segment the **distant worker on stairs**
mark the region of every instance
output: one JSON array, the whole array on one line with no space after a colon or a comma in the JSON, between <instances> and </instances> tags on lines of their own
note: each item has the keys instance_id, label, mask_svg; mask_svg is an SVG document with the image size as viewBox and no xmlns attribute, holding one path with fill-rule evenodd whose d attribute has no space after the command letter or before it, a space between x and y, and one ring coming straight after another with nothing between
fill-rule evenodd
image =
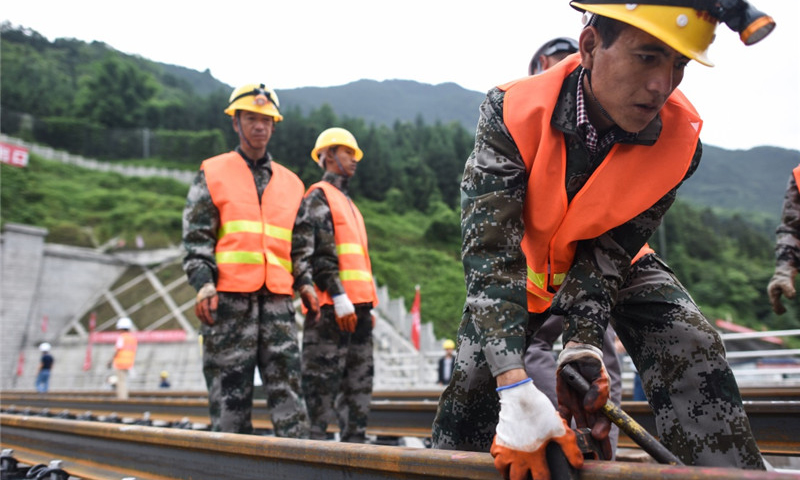
<instances>
[{"instance_id":1,"label":"distant worker on stairs","mask_svg":"<svg viewBox=\"0 0 800 480\"><path fill-rule=\"evenodd\" d=\"M298 216L296 230L303 260L296 265L310 285L313 278L321 305L319 319L307 315L303 333L303 386L311 422L311 439L326 439L328 423L337 415L341 441L357 443L364 443L373 386L374 367L372 330L374 326L371 310L378 302L369 258L367 233L362 215L347 193L348 186L363 155L353 135L343 128L329 128L319 135L311 155L324 171L322 180L310 187L303 201L303 214Z\"/></svg>"},{"instance_id":2,"label":"distant worker on stairs","mask_svg":"<svg viewBox=\"0 0 800 480\"><path fill-rule=\"evenodd\" d=\"M781 301L781 296L791 299L795 299L796 293L794 281L800 266L800 188L800 165L795 168L790 176L784 198L781 222L776 231L776 244L775 249L776 265L774 273L768 285L767 292L773 311L780 316L787 311Z\"/></svg>"},{"instance_id":3,"label":"distant worker on stairs","mask_svg":"<svg viewBox=\"0 0 800 480\"><path fill-rule=\"evenodd\" d=\"M248 84L233 90L224 113L229 114L240 142L236 150L205 160L189 190L183 216L183 242L186 252L183 265L190 284L198 291L195 312L200 321L203 341L203 369L209 396L209 408L212 431L253 434L252 415L255 367L259 369L275 434L280 437L308 438L308 418L301 388L299 340L293 300L297 254L292 247L293 229L305 189L297 175L272 160L267 148L276 126L283 118L276 93L262 84ZM304 304L313 311L319 309L315 293L311 286L298 287Z\"/></svg>"},{"instance_id":4,"label":"distant worker on stairs","mask_svg":"<svg viewBox=\"0 0 800 480\"><path fill-rule=\"evenodd\" d=\"M129 399L129 381L130 373L134 366L138 343L136 336L132 333L133 327L133 323L129 317L123 317L117 320L116 329L121 332L116 341L114 357L109 363L109 366L114 368L117 381L115 386L118 399Z\"/></svg>"}]
</instances>

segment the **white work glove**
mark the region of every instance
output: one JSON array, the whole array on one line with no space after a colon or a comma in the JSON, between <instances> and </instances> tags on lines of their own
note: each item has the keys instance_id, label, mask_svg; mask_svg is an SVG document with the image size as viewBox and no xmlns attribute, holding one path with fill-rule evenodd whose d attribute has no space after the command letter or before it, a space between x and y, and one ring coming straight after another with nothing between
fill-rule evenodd
<instances>
[{"instance_id":1,"label":"white work glove","mask_svg":"<svg viewBox=\"0 0 800 480\"><path fill-rule=\"evenodd\" d=\"M214 318L218 305L218 296L214 283L205 283L198 292L196 299L195 312L200 321L205 324L210 326L214 324Z\"/></svg>"},{"instance_id":2,"label":"white work glove","mask_svg":"<svg viewBox=\"0 0 800 480\"><path fill-rule=\"evenodd\" d=\"M546 448L549 442L554 441L558 443L570 464L576 469L583 466L583 456L577 444L576 436L565 421L556 411L549 399L535 387L531 379L527 379L514 385L498 388L501 405L496 433L490 452L494 458L494 465L504 478L512 480L524 480L531 477L535 480L550 480L550 473L546 457Z\"/></svg>"},{"instance_id":3,"label":"white work glove","mask_svg":"<svg viewBox=\"0 0 800 480\"><path fill-rule=\"evenodd\" d=\"M334 296L333 297L335 316L336 321L342 331L349 332L355 332L357 321L354 305L352 303L346 293Z\"/></svg>"},{"instance_id":4,"label":"white work glove","mask_svg":"<svg viewBox=\"0 0 800 480\"><path fill-rule=\"evenodd\" d=\"M580 428L590 428L592 437L599 442L605 459L611 459L612 455L609 434L612 422L603 414L602 409L607 403L609 396L610 381L602 359L602 351L595 346L573 342L568 342L558 357L556 390L558 399L558 408L560 415L569 422L574 418L576 426ZM590 383L590 389L584 396L571 387L561 376L561 369L565 364L569 364Z\"/></svg>"},{"instance_id":5,"label":"white work glove","mask_svg":"<svg viewBox=\"0 0 800 480\"><path fill-rule=\"evenodd\" d=\"M772 309L776 314L781 315L787 311L780 299L781 295L789 299L794 299L796 292L794 285L794 280L797 273L796 269L786 264L776 266L773 276L768 285L767 291Z\"/></svg>"}]
</instances>

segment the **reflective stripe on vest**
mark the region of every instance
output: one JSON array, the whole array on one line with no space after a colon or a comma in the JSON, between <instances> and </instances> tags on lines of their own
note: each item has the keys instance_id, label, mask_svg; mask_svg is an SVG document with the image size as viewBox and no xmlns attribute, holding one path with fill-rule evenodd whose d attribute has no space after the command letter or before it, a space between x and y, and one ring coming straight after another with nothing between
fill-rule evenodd
<instances>
[{"instance_id":1,"label":"reflective stripe on vest","mask_svg":"<svg viewBox=\"0 0 800 480\"><path fill-rule=\"evenodd\" d=\"M372 274L370 258L368 252L367 234L363 218L359 210L347 196L337 188L328 182L322 181L311 186L306 195L315 189L321 189L324 193L330 207L334 228L334 238L339 265L339 276L345 291L353 304L371 303L373 307L377 305L378 301ZM333 303L330 295L316 288L321 305L328 305Z\"/></svg>"},{"instance_id":2,"label":"reflective stripe on vest","mask_svg":"<svg viewBox=\"0 0 800 480\"><path fill-rule=\"evenodd\" d=\"M134 334L130 332L124 332L120 334L119 340L120 338L124 344L122 346L117 352L113 360L113 368L120 370L128 370L132 368L134 364L138 342Z\"/></svg>"},{"instance_id":3,"label":"reflective stripe on vest","mask_svg":"<svg viewBox=\"0 0 800 480\"><path fill-rule=\"evenodd\" d=\"M229 292L253 292L265 285L271 293L292 295L293 277L292 273L291 248L292 231L304 190L302 182L294 173L272 161L272 175L259 201L253 176L244 159L236 152L230 152L204 161L202 165L211 197L220 214L220 224L215 252L215 257L218 269L217 290Z\"/></svg>"},{"instance_id":4,"label":"reflective stripe on vest","mask_svg":"<svg viewBox=\"0 0 800 480\"><path fill-rule=\"evenodd\" d=\"M595 238L628 221L652 206L683 179L691 163L696 147L702 122L691 103L676 89L660 111L662 130L653 146L616 143L572 201L568 201L565 186L567 153L563 132L551 127L550 123L563 82L580 64L579 54L573 54L544 73L515 81L498 87L506 92L504 102L504 121L522 156L528 173L527 193L523 213L525 228L522 244L528 266L527 290L529 312L541 312L547 309L571 266L578 241Z\"/></svg>"}]
</instances>

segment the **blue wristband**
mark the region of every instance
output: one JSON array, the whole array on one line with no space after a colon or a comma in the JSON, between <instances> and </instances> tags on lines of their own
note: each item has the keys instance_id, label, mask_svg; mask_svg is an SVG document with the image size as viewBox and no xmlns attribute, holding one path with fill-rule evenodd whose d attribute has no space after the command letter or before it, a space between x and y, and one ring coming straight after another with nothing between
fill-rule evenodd
<instances>
[{"instance_id":1,"label":"blue wristband","mask_svg":"<svg viewBox=\"0 0 800 480\"><path fill-rule=\"evenodd\" d=\"M520 381L512 384L499 387L496 388L497 393L498 392L509 389L519 386L528 382L532 382L532 378L527 378L525 379Z\"/></svg>"}]
</instances>

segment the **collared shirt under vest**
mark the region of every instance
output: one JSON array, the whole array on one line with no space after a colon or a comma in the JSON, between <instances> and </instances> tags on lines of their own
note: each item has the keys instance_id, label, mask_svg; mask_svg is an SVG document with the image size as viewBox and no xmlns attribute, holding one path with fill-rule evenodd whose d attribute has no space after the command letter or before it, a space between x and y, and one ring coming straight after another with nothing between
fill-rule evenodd
<instances>
[{"instance_id":1,"label":"collared shirt under vest","mask_svg":"<svg viewBox=\"0 0 800 480\"><path fill-rule=\"evenodd\" d=\"M576 196L569 202L566 195L565 178L567 153L563 133L549 125L564 79L579 66L579 55L572 55L544 73L505 84L498 88L506 92L504 103L504 121L523 158L528 174L527 191L523 215L525 226L522 246L527 262L527 285L528 311L539 313L547 309L573 262L577 241L595 238L628 221L649 208L681 182L691 164L702 122L694 108L679 90L674 91L660 112L663 127L657 141L651 146L616 143Z\"/></svg>"},{"instance_id":2,"label":"collared shirt under vest","mask_svg":"<svg viewBox=\"0 0 800 480\"><path fill-rule=\"evenodd\" d=\"M310 187L306 195L315 189L321 189L324 193L330 207L334 228L334 237L339 266L339 278L348 297L353 304L371 303L374 308L378 303L377 296L373 279L368 249L367 233L362 215L353 202L342 192L336 187L325 181L320 181ZM315 287L321 305L328 305L333 304L331 296Z\"/></svg>"},{"instance_id":3,"label":"collared shirt under vest","mask_svg":"<svg viewBox=\"0 0 800 480\"><path fill-rule=\"evenodd\" d=\"M241 155L236 152L230 152L205 160L202 165L209 191L213 202L219 211L220 223L215 250L215 258L218 269L217 290L225 292L254 292L265 286L271 293L293 295L293 281L291 247L292 232L299 207L303 197L304 185L297 175L279 164L272 162L272 175L259 201L252 173Z\"/></svg>"},{"instance_id":4,"label":"collared shirt under vest","mask_svg":"<svg viewBox=\"0 0 800 480\"><path fill-rule=\"evenodd\" d=\"M133 367L135 359L138 343L136 336L132 332L125 331L119 335L116 344L117 351L113 359L113 368L120 370L129 370Z\"/></svg>"}]
</instances>

